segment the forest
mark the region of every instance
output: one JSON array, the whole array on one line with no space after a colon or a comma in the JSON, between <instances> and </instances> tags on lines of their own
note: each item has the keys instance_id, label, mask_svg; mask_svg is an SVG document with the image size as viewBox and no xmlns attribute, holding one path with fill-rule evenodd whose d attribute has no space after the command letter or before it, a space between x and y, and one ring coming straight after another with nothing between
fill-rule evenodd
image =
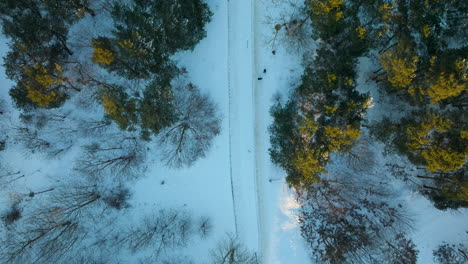
<instances>
[{"instance_id":1,"label":"forest","mask_svg":"<svg viewBox=\"0 0 468 264\"><path fill-rule=\"evenodd\" d=\"M211 216L204 211L162 200L149 209L134 202L135 188L155 163L169 175L174 171L188 172L190 177L202 177L198 164L218 147L226 116L220 102L196 82L197 78L184 66L185 54L191 54L207 36L218 5L204 0L1 0L0 5L0 26L9 46L2 61L6 76L14 85L8 90L9 98L0 98L0 263L164 263L198 263L197 258L190 255L193 246L210 244L205 253L208 263L251 264L266 263L259 252L246 246L237 235L221 230ZM409 234L418 227L399 189L406 188L429 200L435 210L463 214L468 207L468 2L461 0L299 0L270 0L286 4L290 13L265 23L271 31L269 44L301 54L300 81L273 98L270 110L272 122L269 126L269 159L284 172L285 182L299 204L297 223L311 263L402 264L420 263L418 246ZM463 241L445 241L432 250L432 261L439 264L462 264L468 262L468 238ZM33 172L27 170L30 157L45 165ZM12 152L25 162L19 167L8 163ZM160 181L159 187L171 185L169 176ZM23 181L34 183L34 189L20 187ZM462 233L468 233L467 226L459 226ZM215 182L206 188L217 189Z\"/></svg>"},{"instance_id":2,"label":"forest","mask_svg":"<svg viewBox=\"0 0 468 264\"><path fill-rule=\"evenodd\" d=\"M14 120L14 111L8 110L6 97L1 99L1 152L17 147L25 157L40 154L48 163L55 160L71 165L71 171L61 171L35 190L23 191L15 184L23 179L35 177L21 168L9 166L4 156L0 161L0 184L2 193L0 263L130 263L193 263L189 257L176 253L182 248L212 236L213 222L209 216L195 214L186 208L159 207L145 211L141 217L132 217L131 185L144 175L150 161L148 145L156 147L161 154L160 164L172 168L186 168L205 156L211 148L213 140L221 131L221 115L216 102L191 81L187 69L179 67L172 57L175 53L192 50L206 35L206 25L214 14L203 0L187 1L150 1L146 0L124 1L54 0L6 0L0 2L0 18L3 34L8 40L8 51L4 59L5 75L15 84L8 92L18 113L18 121ZM227 234L209 254L211 263L222 263L227 256L232 260L253 261L253 255L233 236Z\"/></svg>"},{"instance_id":3,"label":"forest","mask_svg":"<svg viewBox=\"0 0 468 264\"><path fill-rule=\"evenodd\" d=\"M272 160L287 172L287 182L298 194L302 208L300 217L302 235L310 247L310 254L315 263L417 263L418 251L412 241L404 235L414 227L409 213L401 203L395 203L395 193L390 182L395 177L432 201L434 207L440 210L456 210L468 207L468 140L467 135L468 79L467 18L468 4L464 1L435 1L413 0L383 1L310 0L300 7L295 16L286 17L275 26L276 37L287 40L288 45L302 45L306 55L311 48L306 38L313 38L317 43L312 56L304 56L305 67L300 84L292 89L287 99L278 98L271 110L275 122L271 125L271 144L270 153ZM436 263L466 263L468 259L467 245L452 244L448 241L433 252ZM379 161L375 154L375 144L383 144L382 152L385 162ZM360 72L363 60L372 65L366 72ZM367 112L379 107L381 112L368 118ZM365 85L375 87L373 94L361 87ZM389 173L376 172L377 167Z\"/></svg>"}]
</instances>

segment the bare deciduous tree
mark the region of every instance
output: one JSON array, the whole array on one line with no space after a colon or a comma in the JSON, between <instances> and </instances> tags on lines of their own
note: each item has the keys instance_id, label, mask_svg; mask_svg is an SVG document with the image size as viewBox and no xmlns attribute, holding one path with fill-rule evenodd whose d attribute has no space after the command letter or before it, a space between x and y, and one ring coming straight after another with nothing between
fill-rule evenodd
<instances>
[{"instance_id":1,"label":"bare deciduous tree","mask_svg":"<svg viewBox=\"0 0 468 264\"><path fill-rule=\"evenodd\" d=\"M77 131L73 126L66 114L57 113L52 110L42 109L30 113L21 115L20 117L22 124L13 126L14 131L16 131L15 142L23 144L28 151L32 153L39 152L45 153L50 158L56 158L65 153L71 149L77 137L76 136Z\"/></svg>"},{"instance_id":2,"label":"bare deciduous tree","mask_svg":"<svg viewBox=\"0 0 468 264\"><path fill-rule=\"evenodd\" d=\"M169 166L176 167L189 166L194 163L197 159L204 157L210 148L214 137L220 133L220 119L217 107L207 95L201 93L197 87L189 83L187 86L177 88L175 92L175 108L178 113L178 121L168 128L163 131L159 137L159 142L162 147L163 159Z\"/></svg>"},{"instance_id":3,"label":"bare deciduous tree","mask_svg":"<svg viewBox=\"0 0 468 264\"><path fill-rule=\"evenodd\" d=\"M204 216L200 218L198 224L199 233L202 238L206 238L207 237L211 234L213 227L213 225L210 218L205 216Z\"/></svg>"},{"instance_id":4,"label":"bare deciduous tree","mask_svg":"<svg viewBox=\"0 0 468 264\"><path fill-rule=\"evenodd\" d=\"M308 51L313 46L312 31L312 27L309 14L307 13L307 9L304 5L304 1L298 0L288 0L286 1L282 0L275 3L276 8L281 9L279 17L268 16L266 23L270 25L274 33L272 38L269 42L275 51L277 44L284 45L287 50L302 53Z\"/></svg>"},{"instance_id":5,"label":"bare deciduous tree","mask_svg":"<svg viewBox=\"0 0 468 264\"><path fill-rule=\"evenodd\" d=\"M211 250L211 263L214 264L256 264L260 263L256 253L251 252L238 240L232 235L227 235L224 239L220 241L215 249Z\"/></svg>"},{"instance_id":6,"label":"bare deciduous tree","mask_svg":"<svg viewBox=\"0 0 468 264\"><path fill-rule=\"evenodd\" d=\"M384 183L379 181L378 176L374 175L361 175L354 173L342 172L328 176L330 179L323 179L319 186L310 190L301 196L300 200L302 205L299 217L302 235L310 246L312 259L320 263L375 263L383 253L383 245L387 245L387 241L392 241L395 236L411 228L411 220L406 213L402 205L391 203L392 192ZM393 263L394 259L386 259L384 263Z\"/></svg>"},{"instance_id":7,"label":"bare deciduous tree","mask_svg":"<svg viewBox=\"0 0 468 264\"><path fill-rule=\"evenodd\" d=\"M77 126L80 134L85 137L94 137L102 135L110 129L112 122L108 120L80 120Z\"/></svg>"},{"instance_id":8,"label":"bare deciduous tree","mask_svg":"<svg viewBox=\"0 0 468 264\"><path fill-rule=\"evenodd\" d=\"M111 214L105 213L111 206L105 201L106 191L95 184L91 185L84 185L79 182L74 182L51 189L46 193L47 197L32 208L23 211L25 215L14 229L8 230L0 245L0 260L4 263L63 263L65 258L72 257L76 255L78 249L83 245L83 241L90 238L89 232L93 231L97 224L103 223L105 219L112 218Z\"/></svg>"},{"instance_id":9,"label":"bare deciduous tree","mask_svg":"<svg viewBox=\"0 0 468 264\"><path fill-rule=\"evenodd\" d=\"M181 256L175 255L177 256L168 256L163 258L152 256L146 257L138 260L138 264L151 264L155 263L168 264L194 264L196 263L192 261L189 256Z\"/></svg>"},{"instance_id":10,"label":"bare deciduous tree","mask_svg":"<svg viewBox=\"0 0 468 264\"><path fill-rule=\"evenodd\" d=\"M140 223L131 226L129 229L122 233L118 240L119 244L123 245L132 251L135 252L151 247L153 253L156 257L167 250L176 248L185 247L194 234L192 219L186 212L173 210L162 210L157 213L145 216Z\"/></svg>"},{"instance_id":11,"label":"bare deciduous tree","mask_svg":"<svg viewBox=\"0 0 468 264\"><path fill-rule=\"evenodd\" d=\"M2 220L6 226L10 225L16 221L21 218L22 214L21 210L16 202L8 208L8 210L3 213L1 217Z\"/></svg>"},{"instance_id":12,"label":"bare deciduous tree","mask_svg":"<svg viewBox=\"0 0 468 264\"><path fill-rule=\"evenodd\" d=\"M21 178L25 177L25 174L21 173L21 171L14 171L8 168L7 166L0 163L0 186L2 189L7 186L11 184L17 180Z\"/></svg>"},{"instance_id":13,"label":"bare deciduous tree","mask_svg":"<svg viewBox=\"0 0 468 264\"><path fill-rule=\"evenodd\" d=\"M41 138L37 130L26 126L15 126L14 128L16 132L15 138L15 142L18 143L22 143L31 153L35 153L37 151L41 152L51 147L51 143L45 139Z\"/></svg>"},{"instance_id":14,"label":"bare deciduous tree","mask_svg":"<svg viewBox=\"0 0 468 264\"><path fill-rule=\"evenodd\" d=\"M452 244L445 243L440 245L439 245L437 249L433 251L434 260L438 263L441 264L461 264L468 263L468 249L465 245L461 244L456 245Z\"/></svg>"},{"instance_id":15,"label":"bare deciduous tree","mask_svg":"<svg viewBox=\"0 0 468 264\"><path fill-rule=\"evenodd\" d=\"M86 175L95 176L100 176L106 173L110 173L116 176L133 179L138 176L137 174L142 171L145 155L145 151L139 139L135 137L120 137L120 136L114 139L107 139L107 141L100 143L95 143L88 145L83 148L84 152L81 158L77 162L75 169Z\"/></svg>"},{"instance_id":16,"label":"bare deciduous tree","mask_svg":"<svg viewBox=\"0 0 468 264\"><path fill-rule=\"evenodd\" d=\"M3 263L26 263L45 262L51 260L59 260L67 253L69 249L77 245L82 239L85 233L77 222L66 219L62 217L60 211L55 211L51 208L39 212L35 212L28 217L25 222L20 225L14 231L7 234L0 247L1 252L0 259Z\"/></svg>"},{"instance_id":17,"label":"bare deciduous tree","mask_svg":"<svg viewBox=\"0 0 468 264\"><path fill-rule=\"evenodd\" d=\"M369 148L370 143L368 138L360 137L357 142L349 152L342 154L344 155L349 168L356 172L360 172L369 171L375 165L374 154Z\"/></svg>"}]
</instances>

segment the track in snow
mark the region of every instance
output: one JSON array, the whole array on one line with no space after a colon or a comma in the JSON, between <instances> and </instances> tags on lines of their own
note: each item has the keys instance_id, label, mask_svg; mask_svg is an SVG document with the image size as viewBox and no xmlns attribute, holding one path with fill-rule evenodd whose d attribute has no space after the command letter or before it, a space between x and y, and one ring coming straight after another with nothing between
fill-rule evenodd
<instances>
[{"instance_id":1,"label":"track in snow","mask_svg":"<svg viewBox=\"0 0 468 264\"><path fill-rule=\"evenodd\" d=\"M229 116L230 174L236 235L242 241L251 249L258 251L259 255L265 255L264 243L266 233L263 229L263 182L264 178L262 166L265 157L264 152L261 139L262 134L259 120L262 116L259 110L260 104L258 99L259 93L257 86L257 70L255 58L255 48L257 44L255 36L255 11L256 5L255 0L228 1L227 13L228 27L228 68Z\"/></svg>"}]
</instances>

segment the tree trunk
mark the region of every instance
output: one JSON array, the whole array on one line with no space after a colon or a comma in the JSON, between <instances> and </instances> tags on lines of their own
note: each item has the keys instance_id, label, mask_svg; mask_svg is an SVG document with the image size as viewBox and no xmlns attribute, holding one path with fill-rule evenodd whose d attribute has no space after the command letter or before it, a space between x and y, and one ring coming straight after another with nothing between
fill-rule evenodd
<instances>
[{"instance_id":1,"label":"tree trunk","mask_svg":"<svg viewBox=\"0 0 468 264\"><path fill-rule=\"evenodd\" d=\"M432 187L431 186L423 185L423 189L424 188L432 190L440 191L442 189L438 188Z\"/></svg>"}]
</instances>

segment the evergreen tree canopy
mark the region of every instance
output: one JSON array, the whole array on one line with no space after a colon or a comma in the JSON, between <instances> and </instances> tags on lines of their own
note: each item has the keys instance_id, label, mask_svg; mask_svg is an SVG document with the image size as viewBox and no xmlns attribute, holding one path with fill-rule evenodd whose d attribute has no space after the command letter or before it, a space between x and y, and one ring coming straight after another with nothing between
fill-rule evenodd
<instances>
[{"instance_id":1,"label":"evergreen tree canopy","mask_svg":"<svg viewBox=\"0 0 468 264\"><path fill-rule=\"evenodd\" d=\"M148 78L154 73L160 79L172 78L177 71L177 69L169 57L179 51L193 49L196 44L206 36L205 26L210 20L212 14L206 3L200 0L188 1L177 0L165 1L159 1L137 0L133 6L116 3L113 9L112 15L116 29L113 33L114 37L107 40L101 38L97 41L108 53L112 53L114 57L113 61L104 63L94 60L109 70L114 71L131 79ZM100 51L95 49L95 59Z\"/></svg>"}]
</instances>

